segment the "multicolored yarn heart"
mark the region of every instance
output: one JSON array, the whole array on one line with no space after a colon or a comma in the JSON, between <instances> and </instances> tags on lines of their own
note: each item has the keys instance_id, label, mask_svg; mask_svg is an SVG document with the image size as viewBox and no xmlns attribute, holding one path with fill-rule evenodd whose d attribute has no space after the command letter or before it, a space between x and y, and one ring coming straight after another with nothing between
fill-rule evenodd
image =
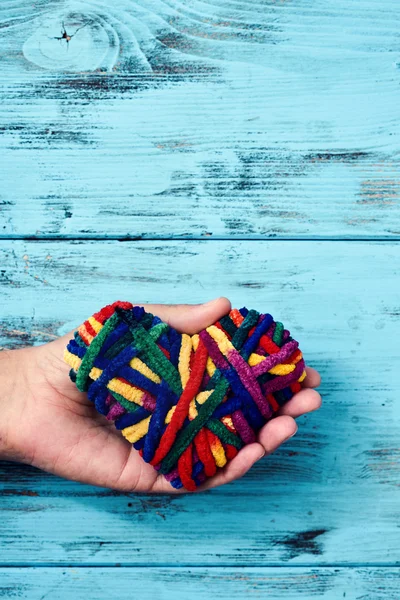
<instances>
[{"instance_id":1,"label":"multicolored yarn heart","mask_svg":"<svg viewBox=\"0 0 400 600\"><path fill-rule=\"evenodd\" d=\"M80 390L86 392L98 411L114 422L116 427L139 452L143 459L164 475L173 487L192 491L236 455L241 447L254 441L259 430L285 402L301 389L301 382L306 376L304 359L297 343L279 321L275 322L270 314L262 314L246 308L233 309L217 322L195 335L181 334L159 318L128 302L119 301L104 307L83 323L68 344L63 357L71 367L70 376Z\"/></svg>"}]
</instances>

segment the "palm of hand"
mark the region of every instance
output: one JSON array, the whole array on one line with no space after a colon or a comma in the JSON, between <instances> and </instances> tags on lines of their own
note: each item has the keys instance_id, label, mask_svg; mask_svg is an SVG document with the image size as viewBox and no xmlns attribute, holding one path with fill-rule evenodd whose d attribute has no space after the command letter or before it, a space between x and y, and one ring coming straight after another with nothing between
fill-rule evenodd
<instances>
[{"instance_id":1,"label":"palm of hand","mask_svg":"<svg viewBox=\"0 0 400 600\"><path fill-rule=\"evenodd\" d=\"M158 475L152 466L144 462L137 451L122 436L115 428L114 424L98 413L85 394L80 392L68 376L69 367L62 361L63 351L72 333L47 344L34 348L27 348L17 352L25 352L26 362L30 366L27 381L28 395L25 389L25 406L20 415L19 433L24 439L15 441L15 448L24 448L23 454L18 458L35 466L69 479L124 491L178 493L162 476ZM296 432L297 428L294 418L319 407L321 402L319 394L310 388L318 385L320 381L318 373L312 369L307 368L307 377L304 383L305 388L293 397L274 419L268 422L259 433L257 442L245 446L227 466L200 487L199 491L227 483L243 475L262 455L271 453L282 443ZM208 308L204 305L194 306L169 306L163 305L145 306L147 310L156 314L179 330L193 333L212 323L229 310L230 306L228 299L222 298Z\"/></svg>"}]
</instances>

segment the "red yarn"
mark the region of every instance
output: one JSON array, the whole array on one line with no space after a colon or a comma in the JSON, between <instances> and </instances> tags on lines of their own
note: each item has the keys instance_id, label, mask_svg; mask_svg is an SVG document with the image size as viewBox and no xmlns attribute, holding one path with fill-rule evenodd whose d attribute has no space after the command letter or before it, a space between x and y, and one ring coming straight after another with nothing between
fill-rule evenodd
<instances>
[{"instance_id":1,"label":"red yarn","mask_svg":"<svg viewBox=\"0 0 400 600\"><path fill-rule=\"evenodd\" d=\"M177 433L182 427L187 415L190 402L197 394L200 388L208 357L208 351L201 339L200 339L193 366L189 379L178 401L170 422L164 432L159 445L151 462L153 466L161 462L172 446L176 438Z\"/></svg>"}]
</instances>

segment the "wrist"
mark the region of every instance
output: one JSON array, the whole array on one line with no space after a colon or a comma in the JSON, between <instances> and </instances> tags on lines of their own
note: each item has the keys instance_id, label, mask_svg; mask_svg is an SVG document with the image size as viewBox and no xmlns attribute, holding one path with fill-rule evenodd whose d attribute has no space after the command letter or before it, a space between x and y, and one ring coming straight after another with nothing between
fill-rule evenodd
<instances>
[{"instance_id":1,"label":"wrist","mask_svg":"<svg viewBox=\"0 0 400 600\"><path fill-rule=\"evenodd\" d=\"M25 376L23 372L23 364L26 353L22 350L4 350L0 351L0 460L23 460L23 449L19 447L18 437L19 425L23 409L22 405L26 399L27 389L24 390L23 380L25 380Z\"/></svg>"}]
</instances>

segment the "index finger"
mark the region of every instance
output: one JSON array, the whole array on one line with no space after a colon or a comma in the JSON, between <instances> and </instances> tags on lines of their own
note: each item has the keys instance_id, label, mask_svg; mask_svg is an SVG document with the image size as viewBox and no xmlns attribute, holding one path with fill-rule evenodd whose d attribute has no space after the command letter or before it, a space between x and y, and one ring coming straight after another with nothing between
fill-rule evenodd
<instances>
[{"instance_id":1,"label":"index finger","mask_svg":"<svg viewBox=\"0 0 400 600\"><path fill-rule=\"evenodd\" d=\"M318 371L315 369L311 367L306 366L306 372L307 374L305 378L302 383L303 387L310 388L315 388L319 386L321 382L321 377Z\"/></svg>"}]
</instances>

